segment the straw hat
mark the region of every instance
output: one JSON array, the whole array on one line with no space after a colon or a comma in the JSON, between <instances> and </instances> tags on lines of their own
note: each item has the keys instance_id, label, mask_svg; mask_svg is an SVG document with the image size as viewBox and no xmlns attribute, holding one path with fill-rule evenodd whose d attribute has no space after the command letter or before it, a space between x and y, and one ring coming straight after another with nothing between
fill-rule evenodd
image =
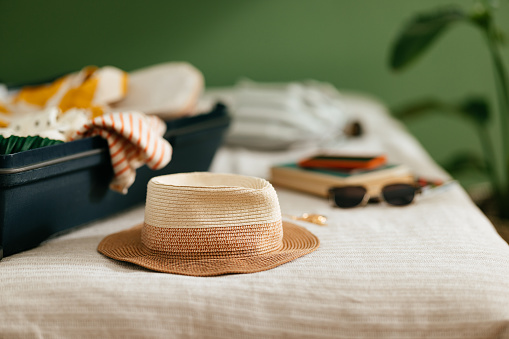
<instances>
[{"instance_id":1,"label":"straw hat","mask_svg":"<svg viewBox=\"0 0 509 339\"><path fill-rule=\"evenodd\" d=\"M148 185L144 223L127 230L107 236L98 246L98 251L111 258L136 264L155 271L197 276L209 276L233 273L249 273L267 270L288 262L313 251L319 247L319 239L302 227L282 221L280 209L276 193L271 184L259 178L228 174L201 173L197 172L175 174L152 178Z\"/></svg>"}]
</instances>

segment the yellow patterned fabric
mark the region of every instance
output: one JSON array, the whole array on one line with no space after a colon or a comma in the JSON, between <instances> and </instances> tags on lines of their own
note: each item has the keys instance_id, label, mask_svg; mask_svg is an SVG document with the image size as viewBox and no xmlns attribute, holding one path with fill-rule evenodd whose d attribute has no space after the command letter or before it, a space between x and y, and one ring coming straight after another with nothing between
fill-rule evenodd
<instances>
[{"instance_id":1,"label":"yellow patterned fabric","mask_svg":"<svg viewBox=\"0 0 509 339\"><path fill-rule=\"evenodd\" d=\"M96 117L110 110L111 105L123 99L127 95L128 78L128 74L120 69L110 66L100 68L93 66L88 66L78 72L66 75L50 83L36 86L27 86L22 88L15 94L10 99L4 106L0 105L0 113L4 111L10 111L15 113L5 121L5 125L9 126L9 121L17 116L17 114L36 112L53 107L57 107L64 113L74 108L88 110L90 119Z\"/></svg>"}]
</instances>

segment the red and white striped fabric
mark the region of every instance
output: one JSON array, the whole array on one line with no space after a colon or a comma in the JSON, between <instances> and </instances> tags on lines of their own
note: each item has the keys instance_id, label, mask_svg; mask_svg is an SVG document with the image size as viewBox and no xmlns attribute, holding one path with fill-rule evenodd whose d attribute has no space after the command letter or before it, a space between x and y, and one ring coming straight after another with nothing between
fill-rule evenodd
<instances>
[{"instance_id":1,"label":"red and white striped fabric","mask_svg":"<svg viewBox=\"0 0 509 339\"><path fill-rule=\"evenodd\" d=\"M160 118L136 112L120 112L102 115L93 119L76 131L71 140L99 135L107 140L108 144L114 173L114 177L110 185L110 189L126 194L135 179L136 169L144 164L155 170L160 169L167 165L171 159L172 153L172 146L162 137L166 130L166 125Z\"/></svg>"}]
</instances>

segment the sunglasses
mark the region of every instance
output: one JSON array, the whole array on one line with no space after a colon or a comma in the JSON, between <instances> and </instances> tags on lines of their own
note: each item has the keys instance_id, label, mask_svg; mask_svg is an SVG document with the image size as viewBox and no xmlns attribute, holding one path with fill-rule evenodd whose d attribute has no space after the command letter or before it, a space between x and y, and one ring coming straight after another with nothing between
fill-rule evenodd
<instances>
[{"instance_id":1,"label":"sunglasses","mask_svg":"<svg viewBox=\"0 0 509 339\"><path fill-rule=\"evenodd\" d=\"M354 186L345 186L333 187L329 189L329 199L333 205L342 208L351 208L359 206L364 206L369 202L377 202L384 201L388 204L396 206L405 206L411 204L417 194L421 193L423 187L418 184L395 183L382 186L379 194L374 196L368 193L368 189L365 187L360 185Z\"/></svg>"}]
</instances>

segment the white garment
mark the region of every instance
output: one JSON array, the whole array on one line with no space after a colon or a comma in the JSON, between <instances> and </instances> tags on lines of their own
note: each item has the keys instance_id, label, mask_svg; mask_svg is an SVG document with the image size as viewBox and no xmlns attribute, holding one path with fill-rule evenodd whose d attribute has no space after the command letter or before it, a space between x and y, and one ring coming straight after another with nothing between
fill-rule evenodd
<instances>
[{"instance_id":1,"label":"white garment","mask_svg":"<svg viewBox=\"0 0 509 339\"><path fill-rule=\"evenodd\" d=\"M194 111L197 101L203 90L204 84L204 79L202 73L189 63L183 62L168 62L139 69L129 73L129 88L126 97L121 101L114 105L114 111L139 111L148 114L154 114L164 119L172 119L187 115Z\"/></svg>"},{"instance_id":2,"label":"white garment","mask_svg":"<svg viewBox=\"0 0 509 339\"><path fill-rule=\"evenodd\" d=\"M226 138L226 143L256 149L280 150L292 147L319 143L343 136L343 129L348 119L348 115L342 107L341 97L334 87L328 84L313 81L275 84L246 81L241 81L234 88L208 91L204 97L210 101L225 101L229 107L233 120Z\"/></svg>"},{"instance_id":3,"label":"white garment","mask_svg":"<svg viewBox=\"0 0 509 339\"><path fill-rule=\"evenodd\" d=\"M404 164L410 167L417 177L446 180L451 178L444 170L437 166L429 155L407 131L401 123L391 118L386 108L377 101L359 95L345 93L342 97L342 107L347 114L360 122L364 131L361 136L350 139L346 142L342 139L329 141L318 144L313 144L302 147L268 152L235 146L227 146L219 149L211 166L211 171L233 173L269 178L269 170L270 166L298 161L303 158L318 153L338 152L344 154L363 155L386 154L388 163L397 164ZM222 98L228 100L228 96Z\"/></svg>"}]
</instances>

